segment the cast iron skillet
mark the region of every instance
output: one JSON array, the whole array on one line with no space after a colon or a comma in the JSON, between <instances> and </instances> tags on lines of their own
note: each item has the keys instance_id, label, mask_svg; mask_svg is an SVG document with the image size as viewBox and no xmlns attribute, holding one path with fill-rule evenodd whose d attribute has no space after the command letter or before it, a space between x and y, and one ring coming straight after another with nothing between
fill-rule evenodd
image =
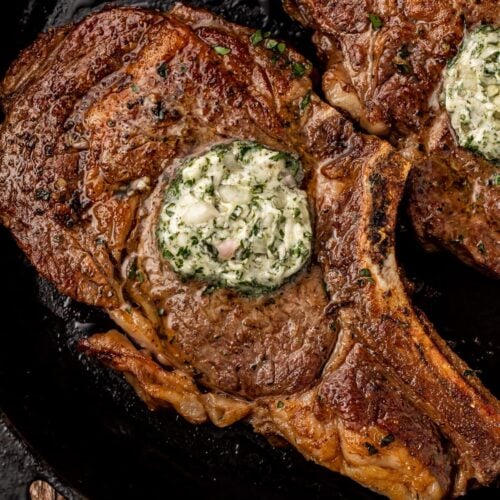
<instances>
[{"instance_id":1,"label":"cast iron skillet","mask_svg":"<svg viewBox=\"0 0 500 500\"><path fill-rule=\"evenodd\" d=\"M76 303L58 294L52 285L37 276L5 229L0 228L0 238L2 279L0 309L2 317L0 359L0 471L0 498L25 498L27 482L39 477L47 479L69 498L177 498L194 495L210 498L239 498L375 499L379 497L350 480L307 462L293 448L275 449L243 423L222 431L210 425L192 426L170 411L149 412L132 390L119 376L80 355L75 346L80 337L108 328L111 322L99 311ZM417 245L402 215L398 246L399 258L415 288L414 301L428 314L440 333L471 366L496 396L500 394L496 360L500 360L500 284L479 275L446 255L426 255ZM2 4L0 22L0 70L2 74L21 48L25 47L44 28L80 19L91 10L102 6L103 2L91 0L24 0ZM211 9L229 20L255 27L263 27L288 40L309 57L314 57L309 35L283 14L279 1L223 0L203 0L190 3ZM126 0L118 3L163 8L170 6L172 1L140 1ZM467 498L498 498L498 489L492 487L471 492Z\"/></svg>"}]
</instances>

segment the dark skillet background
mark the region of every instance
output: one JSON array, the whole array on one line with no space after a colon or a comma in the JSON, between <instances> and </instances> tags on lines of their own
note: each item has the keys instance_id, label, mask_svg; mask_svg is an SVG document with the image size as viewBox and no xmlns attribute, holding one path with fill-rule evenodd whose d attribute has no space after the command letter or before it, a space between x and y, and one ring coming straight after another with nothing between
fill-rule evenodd
<instances>
[{"instance_id":1,"label":"dark skillet background","mask_svg":"<svg viewBox=\"0 0 500 500\"><path fill-rule=\"evenodd\" d=\"M80 356L76 348L77 340L85 335L105 329L111 324L101 312L78 304L58 294L51 285L38 277L4 228L0 228L2 284L0 288L1 337L0 362L0 499L26 498L27 484L35 478L46 478L69 498L192 498L284 499L289 498L326 499L374 499L379 497L349 480L305 461L294 449L274 449L244 423L222 431L210 425L192 426L170 411L150 413L118 375ZM414 300L429 316L445 339L470 365L496 395L500 395L497 364L500 360L500 283L485 278L445 255L427 255L420 250L402 216L398 245L399 258L414 288ZM104 2L89 0L14 0L4 2L0 11L0 74L41 29L81 18ZM206 0L189 3L209 8L230 20L254 27L270 29L310 57L314 57L308 34L285 16L278 1ZM499 498L499 489L489 488L470 493L468 498ZM167 1L124 1L118 3L164 8L174 3Z\"/></svg>"}]
</instances>

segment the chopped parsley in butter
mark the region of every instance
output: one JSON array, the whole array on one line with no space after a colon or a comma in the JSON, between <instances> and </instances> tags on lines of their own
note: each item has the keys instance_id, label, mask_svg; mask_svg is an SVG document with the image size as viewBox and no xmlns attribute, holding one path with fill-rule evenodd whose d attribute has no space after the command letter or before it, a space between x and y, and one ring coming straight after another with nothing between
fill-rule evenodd
<instances>
[{"instance_id":1,"label":"chopped parsley in butter","mask_svg":"<svg viewBox=\"0 0 500 500\"><path fill-rule=\"evenodd\" d=\"M312 230L306 193L297 186L302 174L300 162L294 155L269 149L261 145L245 141L236 141L232 143L216 146L203 155L183 161L177 177L166 190L158 225L157 234L160 250L176 272L185 278L204 280L213 285L235 288L245 294L259 294L275 289L304 266L311 254Z\"/></svg>"},{"instance_id":2,"label":"chopped parsley in butter","mask_svg":"<svg viewBox=\"0 0 500 500\"><path fill-rule=\"evenodd\" d=\"M452 125L460 145L482 155L488 160L496 162L500 160L500 29L485 25L467 34L457 55L447 68L444 80L444 103L449 114Z\"/></svg>"}]
</instances>

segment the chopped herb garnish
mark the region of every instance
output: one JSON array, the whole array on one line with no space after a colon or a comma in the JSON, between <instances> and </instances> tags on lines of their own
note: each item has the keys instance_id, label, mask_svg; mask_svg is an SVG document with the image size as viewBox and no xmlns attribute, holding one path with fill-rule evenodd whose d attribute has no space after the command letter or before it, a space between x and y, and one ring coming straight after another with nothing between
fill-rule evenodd
<instances>
[{"instance_id":1,"label":"chopped herb garnish","mask_svg":"<svg viewBox=\"0 0 500 500\"><path fill-rule=\"evenodd\" d=\"M302 64L297 62L293 62L292 65L292 72L295 77L300 77L304 75L306 70L305 66Z\"/></svg>"},{"instance_id":2,"label":"chopped herb garnish","mask_svg":"<svg viewBox=\"0 0 500 500\"><path fill-rule=\"evenodd\" d=\"M152 107L152 113L159 121L163 121L165 119L166 111L164 107L163 101L159 101L153 109Z\"/></svg>"},{"instance_id":3,"label":"chopped herb garnish","mask_svg":"<svg viewBox=\"0 0 500 500\"><path fill-rule=\"evenodd\" d=\"M186 258L188 258L191 254L191 250L187 247L182 247L178 249L177 255L185 259Z\"/></svg>"},{"instance_id":4,"label":"chopped herb garnish","mask_svg":"<svg viewBox=\"0 0 500 500\"><path fill-rule=\"evenodd\" d=\"M257 184L252 187L251 192L254 194L259 194L263 193L264 189L264 184Z\"/></svg>"},{"instance_id":5,"label":"chopped herb garnish","mask_svg":"<svg viewBox=\"0 0 500 500\"><path fill-rule=\"evenodd\" d=\"M278 161L282 159L285 159L288 155L288 154L284 152L280 152L270 157L270 160L274 161Z\"/></svg>"},{"instance_id":6,"label":"chopped herb garnish","mask_svg":"<svg viewBox=\"0 0 500 500\"><path fill-rule=\"evenodd\" d=\"M167 66L166 62L162 62L157 68L157 74L162 78L166 78L168 70L168 66Z\"/></svg>"},{"instance_id":7,"label":"chopped herb garnish","mask_svg":"<svg viewBox=\"0 0 500 500\"><path fill-rule=\"evenodd\" d=\"M368 16L371 24L374 29L376 30L380 29L383 25L383 23L381 19L377 14L373 13L369 13Z\"/></svg>"},{"instance_id":8,"label":"chopped herb garnish","mask_svg":"<svg viewBox=\"0 0 500 500\"><path fill-rule=\"evenodd\" d=\"M368 268L362 268L361 270L360 268L359 274L361 277L373 280L371 272Z\"/></svg>"},{"instance_id":9,"label":"chopped herb garnish","mask_svg":"<svg viewBox=\"0 0 500 500\"><path fill-rule=\"evenodd\" d=\"M45 188L38 188L35 192L35 198L38 200L48 201L50 199L51 195L51 191Z\"/></svg>"},{"instance_id":10,"label":"chopped herb garnish","mask_svg":"<svg viewBox=\"0 0 500 500\"><path fill-rule=\"evenodd\" d=\"M132 280L136 280L135 279L137 271L136 259L132 259L132 260L128 267L127 273L127 277Z\"/></svg>"},{"instance_id":11,"label":"chopped herb garnish","mask_svg":"<svg viewBox=\"0 0 500 500\"><path fill-rule=\"evenodd\" d=\"M234 209L230 216L231 221L232 220L236 220L241 215L242 211L242 207L238 205L234 208Z\"/></svg>"},{"instance_id":12,"label":"chopped herb garnish","mask_svg":"<svg viewBox=\"0 0 500 500\"><path fill-rule=\"evenodd\" d=\"M366 447L368 451L368 455L372 456L378 453L378 449L372 444L368 442L363 442L364 446Z\"/></svg>"},{"instance_id":13,"label":"chopped herb garnish","mask_svg":"<svg viewBox=\"0 0 500 500\"><path fill-rule=\"evenodd\" d=\"M486 248L483 242L479 242L477 245L477 247L479 251L481 254L485 254L487 253Z\"/></svg>"},{"instance_id":14,"label":"chopped herb garnish","mask_svg":"<svg viewBox=\"0 0 500 500\"><path fill-rule=\"evenodd\" d=\"M411 73L412 69L410 63L401 59L399 60L402 62L399 62L395 59L393 63L396 68L396 69L400 74L407 75Z\"/></svg>"},{"instance_id":15,"label":"chopped herb garnish","mask_svg":"<svg viewBox=\"0 0 500 500\"><path fill-rule=\"evenodd\" d=\"M282 42L280 42L276 47L277 51L281 54L283 54L285 52L286 48L286 44Z\"/></svg>"},{"instance_id":16,"label":"chopped herb garnish","mask_svg":"<svg viewBox=\"0 0 500 500\"><path fill-rule=\"evenodd\" d=\"M253 33L250 37L250 38L252 45L256 45L260 43L264 38L262 31L259 29Z\"/></svg>"},{"instance_id":17,"label":"chopped herb garnish","mask_svg":"<svg viewBox=\"0 0 500 500\"><path fill-rule=\"evenodd\" d=\"M132 92L136 93L139 92L139 88L137 84L132 82L131 87Z\"/></svg>"},{"instance_id":18,"label":"chopped herb garnish","mask_svg":"<svg viewBox=\"0 0 500 500\"><path fill-rule=\"evenodd\" d=\"M362 278L358 280L358 284L360 285L364 285L366 283L364 282L374 283L374 280L370 271L368 268L361 268L359 272L359 276Z\"/></svg>"},{"instance_id":19,"label":"chopped herb garnish","mask_svg":"<svg viewBox=\"0 0 500 500\"><path fill-rule=\"evenodd\" d=\"M227 47L219 46L215 46L214 49L217 54L222 55L226 55L230 53L231 53L231 49Z\"/></svg>"},{"instance_id":20,"label":"chopped herb garnish","mask_svg":"<svg viewBox=\"0 0 500 500\"><path fill-rule=\"evenodd\" d=\"M266 48L271 50L275 49L278 45L278 41L274 39L267 39L265 42L265 46Z\"/></svg>"},{"instance_id":21,"label":"chopped herb garnish","mask_svg":"<svg viewBox=\"0 0 500 500\"><path fill-rule=\"evenodd\" d=\"M280 409L284 408L285 405L283 401L279 400L280 401L277 401L276 406L279 410Z\"/></svg>"},{"instance_id":22,"label":"chopped herb garnish","mask_svg":"<svg viewBox=\"0 0 500 500\"><path fill-rule=\"evenodd\" d=\"M388 434L381 439L380 444L381 447L386 447L392 443L395 439L394 435L391 433L389 434Z\"/></svg>"},{"instance_id":23,"label":"chopped herb garnish","mask_svg":"<svg viewBox=\"0 0 500 500\"><path fill-rule=\"evenodd\" d=\"M168 249L164 249L162 253L165 258L168 259L173 259L174 256L173 255Z\"/></svg>"},{"instance_id":24,"label":"chopped herb garnish","mask_svg":"<svg viewBox=\"0 0 500 500\"><path fill-rule=\"evenodd\" d=\"M300 109L303 110L309 105L311 101L312 92L313 91L309 90L302 99L300 103Z\"/></svg>"},{"instance_id":25,"label":"chopped herb garnish","mask_svg":"<svg viewBox=\"0 0 500 500\"><path fill-rule=\"evenodd\" d=\"M212 284L210 285L209 285L203 290L202 295L209 295L213 293L217 288L217 286L213 284Z\"/></svg>"}]
</instances>

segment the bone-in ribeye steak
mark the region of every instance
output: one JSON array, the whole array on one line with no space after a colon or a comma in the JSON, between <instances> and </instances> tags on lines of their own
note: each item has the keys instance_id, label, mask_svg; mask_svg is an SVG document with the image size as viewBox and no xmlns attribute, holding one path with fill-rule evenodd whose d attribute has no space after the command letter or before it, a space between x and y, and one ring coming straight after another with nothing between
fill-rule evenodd
<instances>
[{"instance_id":1,"label":"bone-in ribeye steak","mask_svg":"<svg viewBox=\"0 0 500 500\"><path fill-rule=\"evenodd\" d=\"M191 423L210 421L222 427L247 418L259 433L280 435L310 459L393 498L436 498L464 492L471 479L486 485L498 475L500 455L499 404L440 339L424 316L413 309L401 282L394 252L395 218L409 166L385 141L356 133L347 120L311 92L308 62L289 47L282 53L250 39L253 31L228 23L204 11L178 6L167 13L129 9L111 9L92 15L79 24L44 33L11 67L0 88L6 117L0 132L0 217L39 272L72 298L105 309L131 341L116 330L84 340L82 349L124 374L150 408L172 406ZM207 295L205 282L181 280L159 252L155 237L156 222L164 193L182 158L234 139L252 140L278 150L300 154L315 227L315 255L309 266L277 291L253 299L222 288Z\"/></svg>"},{"instance_id":2,"label":"bone-in ribeye steak","mask_svg":"<svg viewBox=\"0 0 500 500\"><path fill-rule=\"evenodd\" d=\"M315 31L313 39L326 66L323 76L323 88L329 103L346 111L368 131L389 136L399 145L414 166L409 178L408 209L416 233L428 249L444 248L466 263L495 278L500 278L500 187L496 181L498 166L459 146L446 111L440 102L441 86L446 65L456 54L465 33L483 23L500 26L500 7L497 0L468 1L460 0L407 0L395 2L355 0L328 1L322 0L283 0L285 7L292 16Z\"/></svg>"}]
</instances>

